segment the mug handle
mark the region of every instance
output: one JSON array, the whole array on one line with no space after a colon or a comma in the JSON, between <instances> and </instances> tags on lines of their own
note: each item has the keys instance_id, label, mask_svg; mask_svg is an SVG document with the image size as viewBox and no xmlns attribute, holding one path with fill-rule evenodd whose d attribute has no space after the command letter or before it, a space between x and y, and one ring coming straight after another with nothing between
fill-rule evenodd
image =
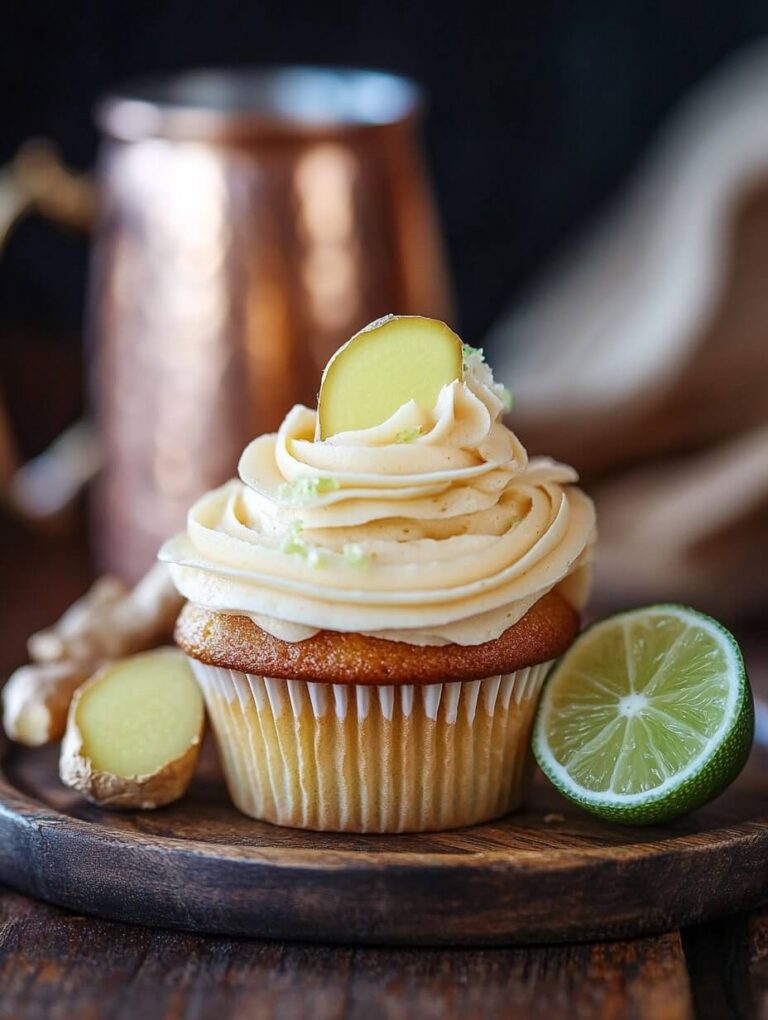
<instances>
[{"instance_id":1,"label":"mug handle","mask_svg":"<svg viewBox=\"0 0 768 1020\"><path fill-rule=\"evenodd\" d=\"M88 231L94 223L97 203L95 184L89 175L73 171L64 164L54 143L44 139L33 139L23 144L11 162L0 170L0 252L13 227L23 216L34 212L66 227Z\"/></svg>"},{"instance_id":2,"label":"mug handle","mask_svg":"<svg viewBox=\"0 0 768 1020\"><path fill-rule=\"evenodd\" d=\"M0 394L0 501L7 509L30 524L43 524L56 517L69 506L83 486L94 476L100 464L99 443L92 426L87 421L80 421L66 430L43 454L26 464L21 463ZM0 170L0 255L13 228L25 215L36 213L70 229L89 231L95 221L97 201L95 184L89 175L75 172L66 167L52 142L42 139L33 139L23 145L10 163Z\"/></svg>"}]
</instances>

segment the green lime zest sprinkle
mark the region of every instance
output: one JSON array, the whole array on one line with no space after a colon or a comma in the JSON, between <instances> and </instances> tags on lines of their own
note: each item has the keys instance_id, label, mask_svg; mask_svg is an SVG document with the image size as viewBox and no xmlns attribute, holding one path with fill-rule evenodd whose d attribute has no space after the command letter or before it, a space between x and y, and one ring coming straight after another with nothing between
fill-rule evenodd
<instances>
[{"instance_id":1,"label":"green lime zest sprinkle","mask_svg":"<svg viewBox=\"0 0 768 1020\"><path fill-rule=\"evenodd\" d=\"M338 480L328 477L301 477L292 482L281 485L278 494L279 501L288 505L298 506L305 505L314 501L321 495L338 490L340 486Z\"/></svg>"},{"instance_id":2,"label":"green lime zest sprinkle","mask_svg":"<svg viewBox=\"0 0 768 1020\"><path fill-rule=\"evenodd\" d=\"M510 390L506 386L500 385L499 390L499 396L503 404L506 411L511 411L513 404L513 396Z\"/></svg>"},{"instance_id":3,"label":"green lime zest sprinkle","mask_svg":"<svg viewBox=\"0 0 768 1020\"><path fill-rule=\"evenodd\" d=\"M300 520L294 520L289 527L288 534L284 537L279 550L286 555L295 555L307 561L308 565L315 567L325 566L325 558L323 550L307 542L302 538L303 524Z\"/></svg>"},{"instance_id":4,"label":"green lime zest sprinkle","mask_svg":"<svg viewBox=\"0 0 768 1020\"><path fill-rule=\"evenodd\" d=\"M465 343L462 343L462 350L463 362L465 369L473 359L477 358L481 362L485 362L484 350ZM510 411L513 405L513 397L509 389L503 384L492 382L492 387L497 396L501 401L506 411Z\"/></svg>"},{"instance_id":5,"label":"green lime zest sprinkle","mask_svg":"<svg viewBox=\"0 0 768 1020\"><path fill-rule=\"evenodd\" d=\"M289 528L288 534L284 537L279 550L284 554L305 556L307 549L306 544L301 537L301 533L303 529L303 523L299 520L293 520Z\"/></svg>"},{"instance_id":6,"label":"green lime zest sprinkle","mask_svg":"<svg viewBox=\"0 0 768 1020\"><path fill-rule=\"evenodd\" d=\"M325 557L323 551L317 547L311 545L307 547L307 553L306 558L309 565L314 568L318 568L325 565Z\"/></svg>"},{"instance_id":7,"label":"green lime zest sprinkle","mask_svg":"<svg viewBox=\"0 0 768 1020\"><path fill-rule=\"evenodd\" d=\"M508 530L511 530L516 527L521 523L522 518L517 515L513 515L509 520L508 526Z\"/></svg>"},{"instance_id":8,"label":"green lime zest sprinkle","mask_svg":"<svg viewBox=\"0 0 768 1020\"><path fill-rule=\"evenodd\" d=\"M420 425L417 425L405 428L396 433L395 439L398 444L412 443L421 435L422 429Z\"/></svg>"},{"instance_id":9,"label":"green lime zest sprinkle","mask_svg":"<svg viewBox=\"0 0 768 1020\"><path fill-rule=\"evenodd\" d=\"M365 553L361 545L357 543L346 543L343 548L343 556L346 563L352 566L361 567L366 567L370 565L372 557Z\"/></svg>"},{"instance_id":10,"label":"green lime zest sprinkle","mask_svg":"<svg viewBox=\"0 0 768 1020\"><path fill-rule=\"evenodd\" d=\"M477 356L482 360L484 360L484 352L483 348L474 347L466 343L462 343L462 354L464 362L468 362L473 357Z\"/></svg>"}]
</instances>

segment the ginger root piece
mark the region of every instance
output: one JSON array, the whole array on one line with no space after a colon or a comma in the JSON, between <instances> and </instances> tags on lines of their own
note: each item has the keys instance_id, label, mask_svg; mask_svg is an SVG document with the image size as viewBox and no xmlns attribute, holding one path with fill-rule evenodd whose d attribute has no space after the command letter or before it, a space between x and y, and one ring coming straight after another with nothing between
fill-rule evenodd
<instances>
[{"instance_id":1,"label":"ginger root piece","mask_svg":"<svg viewBox=\"0 0 768 1020\"><path fill-rule=\"evenodd\" d=\"M39 746L59 739L64 733L69 702L75 690L105 662L153 647L169 637L183 601L174 588L165 564L155 564L131 591L117 578L105 577L97 581L85 595L71 606L54 626L31 636L27 644L32 664L15 671L3 690L3 726L9 738L30 746Z\"/></svg>"},{"instance_id":2,"label":"ginger root piece","mask_svg":"<svg viewBox=\"0 0 768 1020\"><path fill-rule=\"evenodd\" d=\"M14 672L3 689L3 725L6 733L11 739L31 747L42 746L63 735L70 700L78 687L85 682L89 674L75 663L66 661L25 665Z\"/></svg>"},{"instance_id":3,"label":"ginger root piece","mask_svg":"<svg viewBox=\"0 0 768 1020\"><path fill-rule=\"evenodd\" d=\"M194 771L202 738L205 719L202 696L184 654L173 648L162 648L107 664L76 692L71 703L60 758L60 776L65 785L76 789L96 804L117 808L154 809L173 802L184 794Z\"/></svg>"},{"instance_id":4,"label":"ginger root piece","mask_svg":"<svg viewBox=\"0 0 768 1020\"><path fill-rule=\"evenodd\" d=\"M27 642L27 650L32 661L41 662L59 661L66 658L93 658L90 654L80 656L73 654L65 655L65 644L67 640L76 642L78 632L91 626L89 621L102 616L106 607L113 606L128 595L129 589L119 578L108 575L98 579L85 594L69 607L54 626L31 635Z\"/></svg>"},{"instance_id":5,"label":"ginger root piece","mask_svg":"<svg viewBox=\"0 0 768 1020\"><path fill-rule=\"evenodd\" d=\"M183 602L172 583L167 567L159 563L154 565L132 590L117 592L114 579L105 578L98 582L83 599L73 605L54 627L32 635L28 643L29 657L35 661L70 660L97 663L146 649L170 632Z\"/></svg>"}]
</instances>

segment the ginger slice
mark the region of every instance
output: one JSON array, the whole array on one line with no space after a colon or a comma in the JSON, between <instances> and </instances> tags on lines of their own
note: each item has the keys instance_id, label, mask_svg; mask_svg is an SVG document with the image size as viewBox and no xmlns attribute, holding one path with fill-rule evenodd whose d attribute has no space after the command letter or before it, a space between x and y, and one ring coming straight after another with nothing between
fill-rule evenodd
<instances>
[{"instance_id":1,"label":"ginger slice","mask_svg":"<svg viewBox=\"0 0 768 1020\"><path fill-rule=\"evenodd\" d=\"M462 378L462 341L444 322L424 317L390 315L369 324L356 334L334 354L324 369L318 401L318 438L324 440L341 432L370 428L385 421L404 404L412 400L425 409L433 408L442 387Z\"/></svg>"},{"instance_id":2,"label":"ginger slice","mask_svg":"<svg viewBox=\"0 0 768 1020\"><path fill-rule=\"evenodd\" d=\"M172 648L163 648L111 662L103 667L75 693L70 708L60 759L60 777L65 784L79 791L96 804L113 807L152 809L173 802L183 795L192 777L199 751L204 727L203 700L189 665L181 652Z\"/></svg>"}]
</instances>

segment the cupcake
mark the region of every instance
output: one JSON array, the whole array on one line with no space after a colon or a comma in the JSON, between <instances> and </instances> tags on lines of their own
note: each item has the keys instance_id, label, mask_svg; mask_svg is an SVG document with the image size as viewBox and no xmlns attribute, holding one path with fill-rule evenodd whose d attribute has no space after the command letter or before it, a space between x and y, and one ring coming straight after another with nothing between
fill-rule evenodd
<instances>
[{"instance_id":1,"label":"cupcake","mask_svg":"<svg viewBox=\"0 0 768 1020\"><path fill-rule=\"evenodd\" d=\"M388 317L357 335L332 359L323 376L318 411L296 405L276 433L256 438L239 460L239 478L202 497L189 511L187 530L166 543L160 553L186 600L175 634L202 687L231 797L241 812L281 825L330 831L391 832L436 830L468 825L505 814L521 804L529 771L529 735L541 687L551 662L574 640L588 587L595 524L592 503L577 487L574 470L545 458L529 459L523 446L502 420L509 399L478 350L466 346L442 323L416 317Z\"/></svg>"}]
</instances>

